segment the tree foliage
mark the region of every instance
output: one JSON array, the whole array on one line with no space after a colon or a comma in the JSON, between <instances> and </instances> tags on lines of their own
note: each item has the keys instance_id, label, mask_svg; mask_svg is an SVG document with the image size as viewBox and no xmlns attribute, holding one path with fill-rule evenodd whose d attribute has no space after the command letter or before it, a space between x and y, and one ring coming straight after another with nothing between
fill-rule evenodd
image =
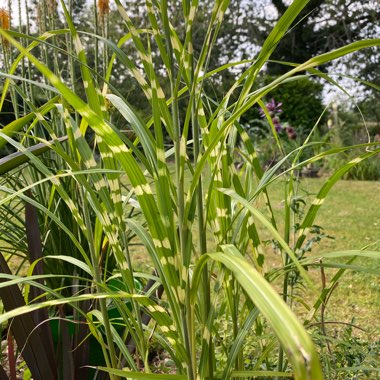
<instances>
[{"instance_id":1,"label":"tree foliage","mask_svg":"<svg viewBox=\"0 0 380 380\"><path fill-rule=\"evenodd\" d=\"M362 38L374 38L379 32L376 24L380 17L380 10L378 6L378 2L374 0L364 2L355 0L346 1L344 0L311 0L294 22L293 28L280 42L273 56L274 59L297 62L298 63L303 62L311 56L338 48L345 44L353 42ZM289 8L286 1L282 0L270 0L280 16ZM285 67L277 65L269 65L268 69L271 74L277 74L286 71ZM370 49L365 55L372 54Z\"/></svg>"}]
</instances>

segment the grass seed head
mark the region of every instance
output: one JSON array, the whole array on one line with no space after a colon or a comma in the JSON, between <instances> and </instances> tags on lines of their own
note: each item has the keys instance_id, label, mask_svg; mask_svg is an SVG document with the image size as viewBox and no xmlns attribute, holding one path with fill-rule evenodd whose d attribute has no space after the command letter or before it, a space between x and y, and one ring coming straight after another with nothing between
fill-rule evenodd
<instances>
[{"instance_id":1,"label":"grass seed head","mask_svg":"<svg viewBox=\"0 0 380 380\"><path fill-rule=\"evenodd\" d=\"M54 15L56 11L57 5L57 4L56 0L50 0L47 2L48 10L48 11L50 15Z\"/></svg>"},{"instance_id":2,"label":"grass seed head","mask_svg":"<svg viewBox=\"0 0 380 380\"><path fill-rule=\"evenodd\" d=\"M6 9L2 8L0 8L0 25L2 29L9 30L10 26L10 17L9 13Z\"/></svg>"},{"instance_id":3,"label":"grass seed head","mask_svg":"<svg viewBox=\"0 0 380 380\"><path fill-rule=\"evenodd\" d=\"M10 28L10 16L9 12L5 9L4 8L0 8L0 27L5 30L9 30ZM3 44L3 45L7 47L9 43L8 42L7 40L2 37L1 40Z\"/></svg>"},{"instance_id":4,"label":"grass seed head","mask_svg":"<svg viewBox=\"0 0 380 380\"><path fill-rule=\"evenodd\" d=\"M104 20L105 16L109 14L110 11L109 0L98 0L98 8L99 16L101 20Z\"/></svg>"}]
</instances>

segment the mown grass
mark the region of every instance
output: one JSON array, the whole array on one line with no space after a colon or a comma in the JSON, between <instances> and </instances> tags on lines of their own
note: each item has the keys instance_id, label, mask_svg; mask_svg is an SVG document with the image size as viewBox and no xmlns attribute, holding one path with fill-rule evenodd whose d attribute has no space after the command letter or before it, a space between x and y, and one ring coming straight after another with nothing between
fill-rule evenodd
<instances>
[{"instance_id":1,"label":"mown grass","mask_svg":"<svg viewBox=\"0 0 380 380\"><path fill-rule=\"evenodd\" d=\"M377 205L380 201L380 182L341 180L334 187L321 208L315 223L324 228L323 232L335 239L324 238L318 243L313 245L312 254L327 252L361 249L369 245L368 249L378 250L380 246L380 223ZM325 315L326 321L352 322L364 329L365 333L359 330L355 332L373 341L378 340L380 336L380 280L378 276L366 273L347 271L339 282L328 302ZM310 205L316 193L327 178L305 178L300 181L298 195L304 197L306 205ZM270 193L276 215L280 216L284 209L283 198L283 183L280 182L270 187ZM366 260L362 258L355 261L356 264L380 270L380 262L372 260ZM327 284L337 270L333 269L325 269L326 280ZM338 324L329 324L326 330L335 331L343 326ZM313 275L316 279L322 276L318 270L314 270Z\"/></svg>"},{"instance_id":2,"label":"mown grass","mask_svg":"<svg viewBox=\"0 0 380 380\"><path fill-rule=\"evenodd\" d=\"M370 248L375 250L380 248L380 223L377 205L380 201L380 182L364 181L341 180L334 187L325 201L319 212L315 224L322 226L326 233L334 237L334 239L323 239L319 245L318 250L322 252L352 249L361 249L369 244L374 243ZM299 188L299 195L304 195L306 203L309 204L326 179L327 178L305 178L300 181ZM279 212L283 207L282 203L283 197L283 186L271 186L270 191L275 207Z\"/></svg>"}]
</instances>

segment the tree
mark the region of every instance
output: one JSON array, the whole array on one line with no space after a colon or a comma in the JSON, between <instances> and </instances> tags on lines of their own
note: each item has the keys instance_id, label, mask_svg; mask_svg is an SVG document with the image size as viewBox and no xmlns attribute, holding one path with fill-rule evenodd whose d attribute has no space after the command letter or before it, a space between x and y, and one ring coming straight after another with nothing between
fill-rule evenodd
<instances>
[{"instance_id":1,"label":"tree","mask_svg":"<svg viewBox=\"0 0 380 380\"><path fill-rule=\"evenodd\" d=\"M291 29L281 40L271 57L273 61L278 61L302 63L314 56L364 38L374 38L378 36L380 28L376 26L376 21L380 19L380 9L377 1L373 0L363 2L356 0L310 0L303 10L295 20ZM303 81L282 86L272 94L277 101L283 101L284 117L296 125L303 125L307 130L315 123L323 109L322 104L322 93L323 87L309 81ZM340 61L342 66L339 71L345 73L350 73L380 86L380 49L374 48L364 50ZM257 4L251 4L248 11L250 23L261 27L255 27L255 33L250 34L252 44L261 45L267 36L272 25L279 18L288 10L290 2L283 0L264 0L266 7L264 14L257 11ZM271 76L278 76L289 70L288 66L269 61L266 72ZM366 109L375 108L379 100L379 92L367 90ZM302 96L304 105L306 97L311 105L308 111L298 109L298 100ZM310 91L305 91L307 82L310 84ZM334 68L335 63L330 61L329 66Z\"/></svg>"},{"instance_id":2,"label":"tree","mask_svg":"<svg viewBox=\"0 0 380 380\"><path fill-rule=\"evenodd\" d=\"M373 38L377 36L379 31L376 23L380 18L380 11L377 1L373 0L365 2L354 0L347 1L343 0L311 0L294 22L293 28L281 41L277 47L273 55L273 59L302 63L314 55L326 52L362 38ZM289 8L283 0L271 0L271 1L278 13L279 18ZM269 74L278 74L286 71L286 67L274 64L268 66Z\"/></svg>"}]
</instances>

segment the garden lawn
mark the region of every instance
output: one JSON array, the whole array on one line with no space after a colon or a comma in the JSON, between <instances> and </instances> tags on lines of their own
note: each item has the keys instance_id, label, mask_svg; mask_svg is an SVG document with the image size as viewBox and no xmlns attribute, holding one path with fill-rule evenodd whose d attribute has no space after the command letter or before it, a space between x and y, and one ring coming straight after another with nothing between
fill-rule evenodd
<instances>
[{"instance_id":1,"label":"garden lawn","mask_svg":"<svg viewBox=\"0 0 380 380\"><path fill-rule=\"evenodd\" d=\"M380 182L341 180L331 190L319 212L315 224L321 226L326 234L335 238L333 239L323 238L320 243L313 245L312 254L326 252L361 249L367 246L369 250L380 250L380 215L379 211L380 197ZM355 260L356 265L368 266L379 271L379 275L371 275L359 272L346 272L341 279L329 300L325 317L327 321L340 321L350 323L354 318L354 323L365 329L371 341L380 339L380 260L362 259ZM307 207L309 207L316 194L327 178L309 179L300 180L298 195L305 197ZM280 215L283 211L284 188L283 181L270 186L269 191L276 216L281 220ZM326 269L326 283L328 283L337 269ZM320 272L316 270L311 274L316 279L320 276ZM328 329L332 331L339 327L338 325L329 325ZM339 260L343 263L347 260Z\"/></svg>"}]
</instances>

